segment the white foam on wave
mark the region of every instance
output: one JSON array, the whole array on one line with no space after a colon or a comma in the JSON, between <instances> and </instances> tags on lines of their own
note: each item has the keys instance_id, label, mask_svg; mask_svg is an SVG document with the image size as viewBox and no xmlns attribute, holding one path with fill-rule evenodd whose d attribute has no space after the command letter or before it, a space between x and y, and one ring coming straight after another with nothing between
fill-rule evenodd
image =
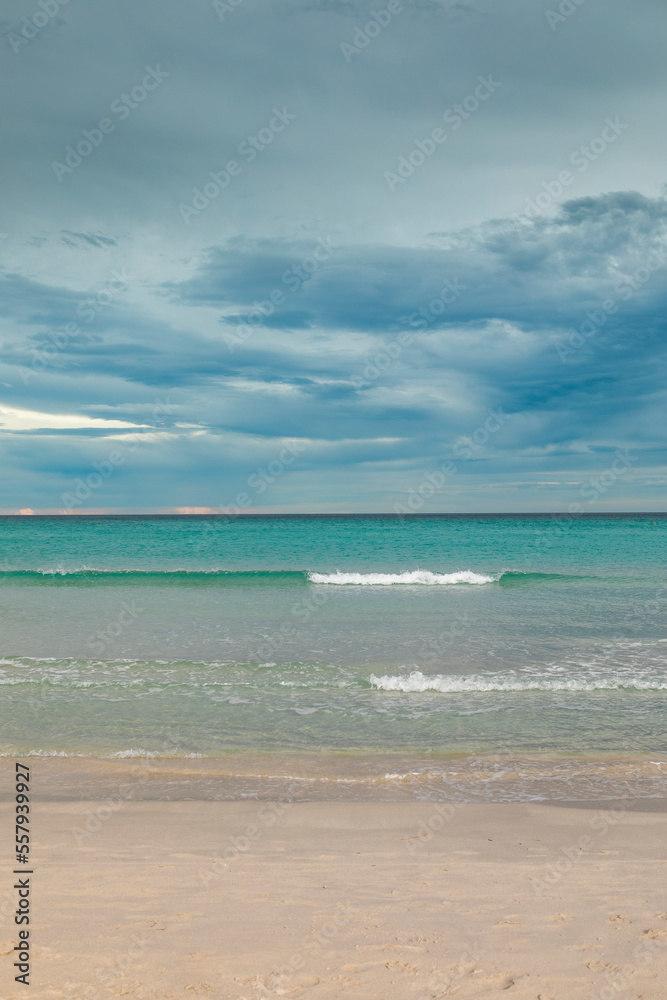
<instances>
[{"instance_id":1,"label":"white foam on wave","mask_svg":"<svg viewBox=\"0 0 667 1000\"><path fill-rule=\"evenodd\" d=\"M619 672L606 676L579 676L539 677L512 673L489 675L426 675L416 669L407 675L370 675L370 683L379 690L409 693L435 692L450 693L532 691L561 692L580 692L630 689L643 690L667 690L667 680L637 676L635 672Z\"/></svg>"},{"instance_id":2,"label":"white foam on wave","mask_svg":"<svg viewBox=\"0 0 667 1000\"><path fill-rule=\"evenodd\" d=\"M60 564L54 567L39 567L34 570L29 568L18 570L18 572L35 573L44 576L60 576L77 575L81 573L90 572L94 573L99 572L105 572L91 566L85 565L68 568Z\"/></svg>"},{"instance_id":3,"label":"white foam on wave","mask_svg":"<svg viewBox=\"0 0 667 1000\"><path fill-rule=\"evenodd\" d=\"M338 572L329 574L312 572L307 573L310 582L322 584L376 586L403 585L424 585L428 586L465 584L480 585L496 582L498 577L466 570L443 574L422 570L416 570L402 573L380 573Z\"/></svg>"}]
</instances>

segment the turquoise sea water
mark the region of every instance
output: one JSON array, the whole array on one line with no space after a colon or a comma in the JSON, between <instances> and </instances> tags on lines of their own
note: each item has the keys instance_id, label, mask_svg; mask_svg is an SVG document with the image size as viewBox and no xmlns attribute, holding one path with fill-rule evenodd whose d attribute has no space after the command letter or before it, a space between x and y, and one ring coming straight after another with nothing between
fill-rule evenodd
<instances>
[{"instance_id":1,"label":"turquoise sea water","mask_svg":"<svg viewBox=\"0 0 667 1000\"><path fill-rule=\"evenodd\" d=\"M308 753L466 753L661 754L667 749L667 518L664 514L562 518L545 516L234 518L0 518L0 752L103 755L217 756L234 751Z\"/></svg>"}]
</instances>

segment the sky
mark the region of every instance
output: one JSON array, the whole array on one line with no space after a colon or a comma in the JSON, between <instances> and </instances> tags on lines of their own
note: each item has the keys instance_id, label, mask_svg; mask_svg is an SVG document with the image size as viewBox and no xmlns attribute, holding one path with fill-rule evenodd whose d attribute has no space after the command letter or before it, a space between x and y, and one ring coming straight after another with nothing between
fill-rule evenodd
<instances>
[{"instance_id":1,"label":"sky","mask_svg":"<svg viewBox=\"0 0 667 1000\"><path fill-rule=\"evenodd\" d=\"M666 6L662 0L271 0L113 0L6 0L0 20L2 123L0 241L0 513L93 512L456 512L665 510L667 135L664 125Z\"/></svg>"}]
</instances>

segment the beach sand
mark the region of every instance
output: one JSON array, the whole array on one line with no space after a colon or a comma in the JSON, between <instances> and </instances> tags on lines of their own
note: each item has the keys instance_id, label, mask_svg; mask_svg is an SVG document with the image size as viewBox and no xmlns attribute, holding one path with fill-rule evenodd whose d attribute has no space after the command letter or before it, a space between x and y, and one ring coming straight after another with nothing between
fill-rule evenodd
<instances>
[{"instance_id":1,"label":"beach sand","mask_svg":"<svg viewBox=\"0 0 667 1000\"><path fill-rule=\"evenodd\" d=\"M641 809L527 804L460 804L405 802L116 801L44 801L37 797L32 812L33 852L30 989L12 983L10 952L17 940L11 854L3 852L0 944L4 963L0 996L47 1000L122 997L138 1000L197 997L257 1000L268 997L427 1000L442 997L560 999L664 998L667 975L666 816L659 801L644 802ZM13 841L13 803L0 805L5 843Z\"/></svg>"}]
</instances>

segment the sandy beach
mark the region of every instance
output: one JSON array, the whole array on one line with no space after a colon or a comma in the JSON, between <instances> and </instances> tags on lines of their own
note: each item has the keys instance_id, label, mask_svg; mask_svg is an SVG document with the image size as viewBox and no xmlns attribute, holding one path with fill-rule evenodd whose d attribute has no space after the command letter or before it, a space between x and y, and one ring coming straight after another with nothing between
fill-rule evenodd
<instances>
[{"instance_id":1,"label":"sandy beach","mask_svg":"<svg viewBox=\"0 0 667 1000\"><path fill-rule=\"evenodd\" d=\"M665 816L660 800L648 800L636 807L394 802L120 801L38 801L34 801L30 996L42 1000L124 997L142 1000L198 996L242 1000L277 997L433 1000L440 997L513 997L537 1000L631 997L655 1000L663 996L667 961L667 903L664 890ZM4 853L1 949L6 964L1 995L11 999L29 994L23 985L12 986L9 956L16 942L14 875ZM1 804L2 824L8 840L12 823L11 803Z\"/></svg>"},{"instance_id":2,"label":"sandy beach","mask_svg":"<svg viewBox=\"0 0 667 1000\"><path fill-rule=\"evenodd\" d=\"M495 0L138 0L5 3L0 250L0 1000L667 1000L667 132L663 121L667 1Z\"/></svg>"}]
</instances>

